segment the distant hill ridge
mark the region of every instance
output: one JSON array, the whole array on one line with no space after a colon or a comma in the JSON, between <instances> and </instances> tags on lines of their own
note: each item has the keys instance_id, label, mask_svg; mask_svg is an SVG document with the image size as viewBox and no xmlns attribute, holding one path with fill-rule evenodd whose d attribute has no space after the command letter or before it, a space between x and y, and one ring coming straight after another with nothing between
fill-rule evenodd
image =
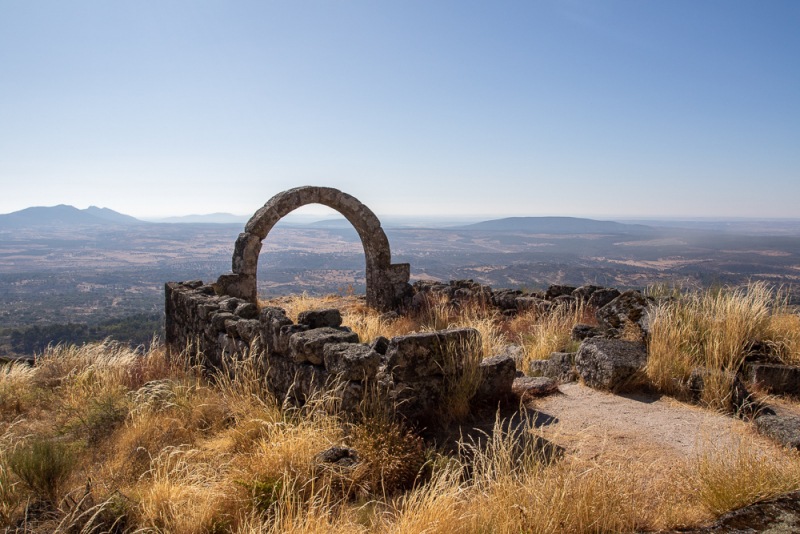
<instances>
[{"instance_id":1,"label":"distant hill ridge","mask_svg":"<svg viewBox=\"0 0 800 534\"><path fill-rule=\"evenodd\" d=\"M48 207L31 207L12 213L0 215L0 228L6 228L59 225L63 226L104 225L111 223L122 225L145 224L144 222L131 216L125 215L110 209L93 206L82 210L69 205L62 205Z\"/></svg>"},{"instance_id":2,"label":"distant hill ridge","mask_svg":"<svg viewBox=\"0 0 800 534\"><path fill-rule=\"evenodd\" d=\"M641 234L652 233L653 227L637 224L625 224L612 221L603 221L591 219L570 217L510 217L506 218L486 221L460 227L460 229L469 230L496 231L509 232L520 231L537 234Z\"/></svg>"}]
</instances>

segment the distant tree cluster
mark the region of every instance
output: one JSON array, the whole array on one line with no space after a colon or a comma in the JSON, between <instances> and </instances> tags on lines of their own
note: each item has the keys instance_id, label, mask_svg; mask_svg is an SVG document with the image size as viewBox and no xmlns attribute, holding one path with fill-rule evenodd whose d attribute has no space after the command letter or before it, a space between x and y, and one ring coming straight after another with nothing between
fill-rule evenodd
<instances>
[{"instance_id":1,"label":"distant tree cluster","mask_svg":"<svg viewBox=\"0 0 800 534\"><path fill-rule=\"evenodd\" d=\"M108 319L91 326L80 323L55 324L42 326L36 325L27 327L8 329L4 332L9 338L12 349L17 353L26 354L43 351L49 344L81 344L89 342L101 341L107 338L134 346L144 345L149 346L155 336L163 337L164 329L164 316L160 313L149 314L141 313L125 317Z\"/></svg>"}]
</instances>

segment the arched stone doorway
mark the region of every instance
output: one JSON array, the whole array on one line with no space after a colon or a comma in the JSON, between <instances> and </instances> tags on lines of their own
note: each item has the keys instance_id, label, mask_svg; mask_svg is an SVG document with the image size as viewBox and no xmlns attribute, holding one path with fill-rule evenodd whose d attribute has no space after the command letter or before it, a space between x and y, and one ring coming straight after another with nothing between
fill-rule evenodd
<instances>
[{"instance_id":1,"label":"arched stone doorway","mask_svg":"<svg viewBox=\"0 0 800 534\"><path fill-rule=\"evenodd\" d=\"M232 260L232 272L218 277L217 286L222 293L255 302L257 297L257 265L262 242L277 222L293 210L306 205L315 203L327 206L339 212L354 226L360 237L365 252L367 305L380 310L388 310L398 306L412 292L409 283L410 267L408 263L392 264L389 243L378 219L372 211L354 197L333 188L309 186L303 186L279 193L269 200L248 222L236 242Z\"/></svg>"}]
</instances>

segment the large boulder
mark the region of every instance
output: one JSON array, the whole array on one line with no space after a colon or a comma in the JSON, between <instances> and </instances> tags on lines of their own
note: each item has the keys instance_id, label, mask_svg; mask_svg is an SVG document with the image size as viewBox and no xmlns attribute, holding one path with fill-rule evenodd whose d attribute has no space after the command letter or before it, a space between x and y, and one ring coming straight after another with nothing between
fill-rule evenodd
<instances>
[{"instance_id":1,"label":"large boulder","mask_svg":"<svg viewBox=\"0 0 800 534\"><path fill-rule=\"evenodd\" d=\"M323 351L324 346L328 344L341 343L358 343L359 339L356 333L329 327L324 327L296 333L291 336L289 340L289 346L290 354L296 363L309 362L316 365L322 365L324 356Z\"/></svg>"},{"instance_id":2,"label":"large boulder","mask_svg":"<svg viewBox=\"0 0 800 534\"><path fill-rule=\"evenodd\" d=\"M645 335L649 335L649 310L650 302L641 292L634 290L627 290L610 302L595 312L598 323L607 335L617 336L621 335L627 324L636 325Z\"/></svg>"},{"instance_id":3,"label":"large boulder","mask_svg":"<svg viewBox=\"0 0 800 534\"><path fill-rule=\"evenodd\" d=\"M578 373L587 386L598 389L615 390L626 385L632 378L643 370L647 362L647 351L644 345L635 342L615 339L590 338L584 341L581 345L575 357L575 362Z\"/></svg>"},{"instance_id":4,"label":"large boulder","mask_svg":"<svg viewBox=\"0 0 800 534\"><path fill-rule=\"evenodd\" d=\"M458 351L471 350L476 350L480 347L481 339L480 333L472 328L456 328L451 329L398 336L391 339L385 357L386 366L390 373L397 379L403 381L415 380L424 377L444 374L445 369L452 366L451 360Z\"/></svg>"},{"instance_id":5,"label":"large boulder","mask_svg":"<svg viewBox=\"0 0 800 534\"><path fill-rule=\"evenodd\" d=\"M375 376L382 357L368 345L355 343L330 343L323 346L323 360L327 371L345 380L363 380Z\"/></svg>"}]
</instances>

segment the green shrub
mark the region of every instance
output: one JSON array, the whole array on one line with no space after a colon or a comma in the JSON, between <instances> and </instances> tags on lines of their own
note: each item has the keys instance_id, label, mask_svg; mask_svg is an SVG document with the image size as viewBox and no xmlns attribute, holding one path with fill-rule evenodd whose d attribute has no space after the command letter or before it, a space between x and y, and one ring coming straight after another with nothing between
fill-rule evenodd
<instances>
[{"instance_id":1,"label":"green shrub","mask_svg":"<svg viewBox=\"0 0 800 534\"><path fill-rule=\"evenodd\" d=\"M23 483L41 499L56 505L61 490L71 473L74 463L74 454L68 445L50 440L34 439L13 451L8 459L8 465L11 471L18 476Z\"/></svg>"}]
</instances>

